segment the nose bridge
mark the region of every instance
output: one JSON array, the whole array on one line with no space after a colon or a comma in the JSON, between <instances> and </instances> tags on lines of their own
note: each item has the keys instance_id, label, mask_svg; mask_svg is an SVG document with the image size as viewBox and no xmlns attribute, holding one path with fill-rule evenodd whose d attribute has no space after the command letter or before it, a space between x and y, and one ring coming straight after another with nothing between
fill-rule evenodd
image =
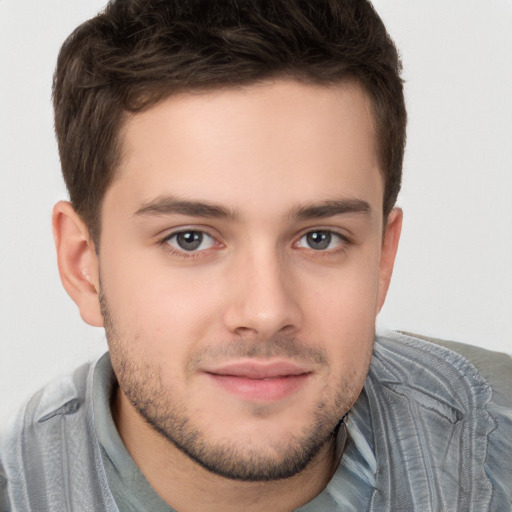
<instances>
[{"instance_id":1,"label":"nose bridge","mask_svg":"<svg viewBox=\"0 0 512 512\"><path fill-rule=\"evenodd\" d=\"M292 330L299 326L301 318L300 309L294 291L295 286L290 268L285 258L274 244L261 241L249 244L236 255L231 280L234 292L227 307L225 318L227 327L232 331L237 333L248 332L263 337L268 337L285 329Z\"/></svg>"}]
</instances>

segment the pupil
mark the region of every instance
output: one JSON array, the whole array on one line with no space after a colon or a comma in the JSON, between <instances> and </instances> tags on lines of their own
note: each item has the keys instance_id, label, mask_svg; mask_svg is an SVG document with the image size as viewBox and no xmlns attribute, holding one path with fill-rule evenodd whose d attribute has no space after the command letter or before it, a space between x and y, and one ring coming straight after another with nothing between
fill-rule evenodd
<instances>
[{"instance_id":1,"label":"pupil","mask_svg":"<svg viewBox=\"0 0 512 512\"><path fill-rule=\"evenodd\" d=\"M312 232L307 234L307 240L308 244L312 249L317 250L322 250L328 248L331 242L331 233L324 231L320 231L316 232Z\"/></svg>"},{"instance_id":2,"label":"pupil","mask_svg":"<svg viewBox=\"0 0 512 512\"><path fill-rule=\"evenodd\" d=\"M199 232L192 231L190 232L186 232L178 233L176 237L178 245L183 249L187 251L191 251L197 249L201 245L203 238L203 234Z\"/></svg>"}]
</instances>

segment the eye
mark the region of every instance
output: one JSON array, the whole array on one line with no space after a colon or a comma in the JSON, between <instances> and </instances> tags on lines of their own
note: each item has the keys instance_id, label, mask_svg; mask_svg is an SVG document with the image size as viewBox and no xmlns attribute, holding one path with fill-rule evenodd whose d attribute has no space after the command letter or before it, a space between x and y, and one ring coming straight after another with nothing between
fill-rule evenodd
<instances>
[{"instance_id":1,"label":"eye","mask_svg":"<svg viewBox=\"0 0 512 512\"><path fill-rule=\"evenodd\" d=\"M336 248L348 240L341 235L329 230L314 230L316 231L311 231L302 236L297 243L296 247L306 248L318 251L323 251Z\"/></svg>"},{"instance_id":2,"label":"eye","mask_svg":"<svg viewBox=\"0 0 512 512\"><path fill-rule=\"evenodd\" d=\"M187 230L174 233L167 237L164 242L171 246L173 248L179 251L192 252L209 249L215 245L215 239L203 231L193 230Z\"/></svg>"}]
</instances>

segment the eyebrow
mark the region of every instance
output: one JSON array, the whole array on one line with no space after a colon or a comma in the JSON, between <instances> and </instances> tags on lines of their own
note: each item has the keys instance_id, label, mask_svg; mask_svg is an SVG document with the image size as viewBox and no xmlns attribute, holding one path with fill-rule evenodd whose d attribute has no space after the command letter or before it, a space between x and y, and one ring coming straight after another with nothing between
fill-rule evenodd
<instances>
[{"instance_id":1,"label":"eyebrow","mask_svg":"<svg viewBox=\"0 0 512 512\"><path fill-rule=\"evenodd\" d=\"M296 218L299 220L308 220L333 217L339 215L355 213L370 214L371 210L370 204L364 200L352 198L351 198L337 200L330 200L316 204L307 205L296 208L291 213L292 218Z\"/></svg>"},{"instance_id":2,"label":"eyebrow","mask_svg":"<svg viewBox=\"0 0 512 512\"><path fill-rule=\"evenodd\" d=\"M237 212L218 205L207 202L182 200L172 196L166 196L157 198L142 205L135 213L136 216L161 215L177 214L196 217L215 218L234 220L238 217Z\"/></svg>"},{"instance_id":3,"label":"eyebrow","mask_svg":"<svg viewBox=\"0 0 512 512\"><path fill-rule=\"evenodd\" d=\"M229 209L219 205L207 202L200 201L184 200L171 196L162 196L143 204L135 213L136 216L170 215L175 214L195 217L225 219L228 220L237 220L239 216L236 210ZM360 199L350 198L344 198L337 200L329 200L314 204L308 204L294 208L289 215L292 219L301 220L312 220L322 218L327 218L345 214L357 213L358 214L371 214L371 208L368 202Z\"/></svg>"}]
</instances>

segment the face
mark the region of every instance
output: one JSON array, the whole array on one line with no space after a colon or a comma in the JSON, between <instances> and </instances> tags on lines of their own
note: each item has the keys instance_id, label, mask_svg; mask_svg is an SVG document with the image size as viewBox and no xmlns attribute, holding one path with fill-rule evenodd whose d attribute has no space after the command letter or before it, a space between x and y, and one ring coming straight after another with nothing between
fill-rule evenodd
<instances>
[{"instance_id":1,"label":"face","mask_svg":"<svg viewBox=\"0 0 512 512\"><path fill-rule=\"evenodd\" d=\"M376 315L386 293L396 244L394 220L384 232L382 213L383 182L377 161L369 100L357 86L348 84L328 88L285 81L275 82L207 93L177 95L128 120L122 133L123 158L115 180L104 197L99 260L102 311L114 368L124 397L158 432L207 469L230 478L250 480L275 479L293 475L303 469L331 437L338 422L358 398L371 360Z\"/></svg>"}]
</instances>

